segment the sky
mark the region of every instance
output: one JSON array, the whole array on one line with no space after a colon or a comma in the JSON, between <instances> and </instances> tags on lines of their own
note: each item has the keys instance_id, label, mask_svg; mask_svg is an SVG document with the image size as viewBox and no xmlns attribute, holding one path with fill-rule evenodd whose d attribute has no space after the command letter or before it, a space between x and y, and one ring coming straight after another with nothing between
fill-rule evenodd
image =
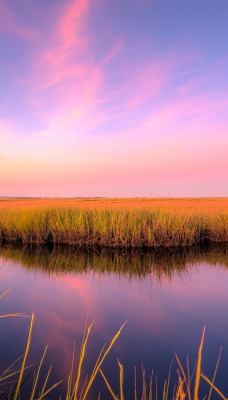
<instances>
[{"instance_id":1,"label":"sky","mask_svg":"<svg viewBox=\"0 0 228 400\"><path fill-rule=\"evenodd\" d=\"M0 0L0 196L98 196L125 197L146 196L150 197L169 196L175 197L192 196L228 196L228 4L226 0L28 0Z\"/></svg>"}]
</instances>

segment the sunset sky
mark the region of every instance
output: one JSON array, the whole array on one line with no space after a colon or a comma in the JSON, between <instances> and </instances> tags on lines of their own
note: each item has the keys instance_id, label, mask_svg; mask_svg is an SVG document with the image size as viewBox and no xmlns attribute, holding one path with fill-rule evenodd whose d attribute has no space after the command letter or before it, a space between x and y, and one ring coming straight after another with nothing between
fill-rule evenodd
<instances>
[{"instance_id":1,"label":"sunset sky","mask_svg":"<svg viewBox=\"0 0 228 400\"><path fill-rule=\"evenodd\" d=\"M0 0L0 196L228 196L228 0L7 0Z\"/></svg>"}]
</instances>

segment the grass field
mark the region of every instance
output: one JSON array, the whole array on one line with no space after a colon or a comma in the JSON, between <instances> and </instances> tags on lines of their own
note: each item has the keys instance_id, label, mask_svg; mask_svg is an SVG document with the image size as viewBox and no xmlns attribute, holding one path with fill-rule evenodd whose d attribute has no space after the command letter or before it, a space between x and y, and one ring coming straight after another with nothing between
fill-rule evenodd
<instances>
[{"instance_id":1,"label":"grass field","mask_svg":"<svg viewBox=\"0 0 228 400\"><path fill-rule=\"evenodd\" d=\"M45 243L70 244L81 246L92 246L96 245L108 247L146 247L169 246L189 246L206 241L219 242L228 242L228 212L227 199L212 198L212 199L87 199L14 199L0 201L0 241L7 242L32 243L41 244Z\"/></svg>"},{"instance_id":2,"label":"grass field","mask_svg":"<svg viewBox=\"0 0 228 400\"><path fill-rule=\"evenodd\" d=\"M189 213L196 212L211 213L215 213L224 211L228 211L228 198L12 198L10 199L0 198L0 209L16 209L27 208L31 209L51 207L52 208L63 208L68 207L72 208L100 210L108 209L115 210L121 210L126 209L130 210L139 209L145 209L154 210L159 209L167 211Z\"/></svg>"}]
</instances>

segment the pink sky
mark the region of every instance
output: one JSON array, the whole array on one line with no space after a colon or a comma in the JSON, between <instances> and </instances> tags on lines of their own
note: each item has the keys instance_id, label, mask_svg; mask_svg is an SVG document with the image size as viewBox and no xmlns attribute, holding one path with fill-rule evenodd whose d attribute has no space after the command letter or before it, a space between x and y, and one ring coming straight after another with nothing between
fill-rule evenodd
<instances>
[{"instance_id":1,"label":"pink sky","mask_svg":"<svg viewBox=\"0 0 228 400\"><path fill-rule=\"evenodd\" d=\"M0 0L0 62L1 68L0 89L0 196L220 196L228 196L228 107L227 48L228 42L227 27L228 5L226 0L217 1L195 0L184 4L178 0L169 4L163 0L127 0L123 2L114 0L58 0L51 2Z\"/></svg>"}]
</instances>

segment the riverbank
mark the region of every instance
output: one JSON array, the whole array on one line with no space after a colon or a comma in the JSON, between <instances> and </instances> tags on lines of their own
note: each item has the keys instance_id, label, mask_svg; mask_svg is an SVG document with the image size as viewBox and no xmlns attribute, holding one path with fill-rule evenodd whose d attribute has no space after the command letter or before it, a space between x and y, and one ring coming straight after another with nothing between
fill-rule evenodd
<instances>
[{"instance_id":1,"label":"riverbank","mask_svg":"<svg viewBox=\"0 0 228 400\"><path fill-rule=\"evenodd\" d=\"M152 210L148 209L91 209L67 207L45 208L0 208L0 241L7 243L29 243L42 244L48 243L61 244L67 244L79 246L99 246L121 248L171 246L190 246L207 241L214 242L228 242L228 214L227 210L221 211L194 212L171 210L167 211L163 209Z\"/></svg>"}]
</instances>

